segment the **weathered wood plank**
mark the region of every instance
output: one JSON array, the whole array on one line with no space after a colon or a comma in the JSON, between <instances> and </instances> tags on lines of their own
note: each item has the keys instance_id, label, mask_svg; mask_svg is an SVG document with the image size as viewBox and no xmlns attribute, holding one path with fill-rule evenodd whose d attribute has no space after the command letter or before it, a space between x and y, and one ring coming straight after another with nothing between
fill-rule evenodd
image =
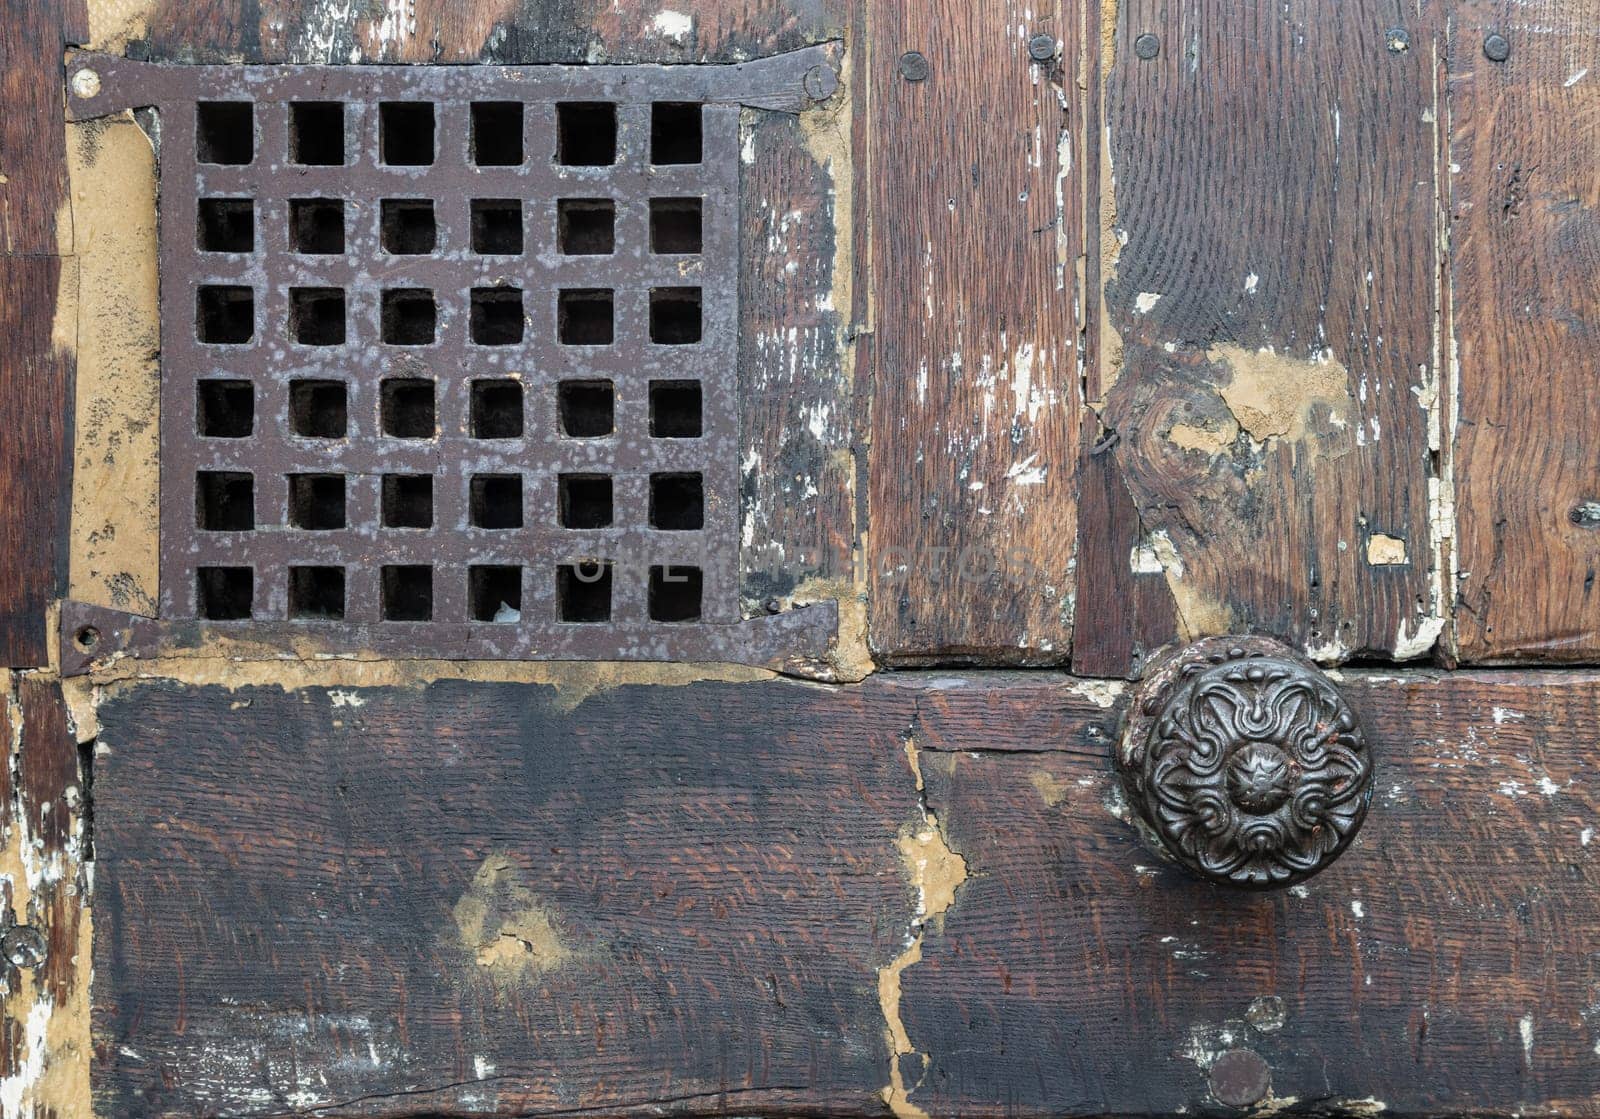
<instances>
[{"instance_id":1,"label":"weathered wood plank","mask_svg":"<svg viewBox=\"0 0 1600 1119\"><path fill-rule=\"evenodd\" d=\"M1083 150L1080 79L1081 19L1070 8L1029 6L1007 0L937 0L916 4L878 0L866 6L871 56L863 61L870 208L868 264L873 338L861 354L872 389L869 566L873 647L890 660L912 662L970 658L1003 663L1057 663L1066 659L1071 635L1079 388L1078 259L1082 251L1082 196L1072 154ZM1040 34L1058 39L1059 57L1040 63L1029 60L1029 39ZM900 65L903 51L925 59Z\"/></svg>"},{"instance_id":2,"label":"weathered wood plank","mask_svg":"<svg viewBox=\"0 0 1600 1119\"><path fill-rule=\"evenodd\" d=\"M314 63L384 62L441 63L728 62L791 50L839 36L846 0L698 0L691 4L662 0L468 0L421 0L403 5L355 4L317 0L158 0L142 27L117 27L116 34L133 38L151 58L191 62Z\"/></svg>"},{"instance_id":3,"label":"weathered wood plank","mask_svg":"<svg viewBox=\"0 0 1600 1119\"><path fill-rule=\"evenodd\" d=\"M1600 776L1589 745L1600 732L1600 674L1345 675L1343 687L1380 748L1378 797L1362 835L1327 873L1285 894L1238 896L1190 881L1142 846L1114 792L1108 752L1125 693L1119 684L1015 672L952 676L906 672L835 690L782 681L618 688L584 699L514 684L438 683L421 690L121 685L102 704L96 798L98 1104L103 1114L398 1115L628 1111L993 1115L1214 1113L1206 1069L1223 1048L1252 1047L1271 1065L1274 1098L1420 1114L1554 1111L1595 1115L1597 1021L1589 1011L1600 975Z\"/></svg>"},{"instance_id":4,"label":"weathered wood plank","mask_svg":"<svg viewBox=\"0 0 1600 1119\"><path fill-rule=\"evenodd\" d=\"M19 967L0 960L0 1108L8 1116L50 1117L89 1114L89 914L85 908L87 783L80 771L78 746L71 735L59 685L45 675L0 673L0 743L4 743L0 798L0 931L15 923L43 936L44 958L34 966Z\"/></svg>"},{"instance_id":5,"label":"weathered wood plank","mask_svg":"<svg viewBox=\"0 0 1600 1119\"><path fill-rule=\"evenodd\" d=\"M928 803L968 867L939 934L924 938L921 961L903 975L901 1011L913 1049L911 1100L932 1115L1234 1114L1209 1095L1208 1070L1227 1049L1253 1049L1271 1066L1271 1094L1263 1105L1313 1114L1598 1114L1600 1023L1592 1008L1600 971L1600 775L1591 745L1600 731L1600 676L1568 675L1346 676L1344 690L1380 747L1377 794L1363 832L1336 864L1303 886L1268 894L1232 892L1197 882L1138 845L1103 757L1072 750L1046 754L971 753L983 707L922 708L922 757Z\"/></svg>"},{"instance_id":6,"label":"weathered wood plank","mask_svg":"<svg viewBox=\"0 0 1600 1119\"><path fill-rule=\"evenodd\" d=\"M0 360L0 395L10 422L0 452L0 666L34 667L48 660L44 609L65 584L66 566L64 542L70 498L69 397L72 375L69 330L63 340L56 331L58 288L62 273L57 224L66 194L62 99L63 5L55 2L6 3L0 23L0 70L5 112L0 114L0 337L6 341Z\"/></svg>"},{"instance_id":7,"label":"weathered wood plank","mask_svg":"<svg viewBox=\"0 0 1600 1119\"><path fill-rule=\"evenodd\" d=\"M1595 439L1594 418L1600 411L1600 141L1600 3L1591 0L1507 3L1476 0L1454 4L1449 58L1451 261L1454 337L1461 385L1456 460L1460 597L1456 625L1461 658L1466 662L1593 661L1600 649L1600 442ZM1484 41L1489 33L1504 36L1510 52L1502 62L1485 57Z\"/></svg>"},{"instance_id":8,"label":"weathered wood plank","mask_svg":"<svg viewBox=\"0 0 1600 1119\"><path fill-rule=\"evenodd\" d=\"M1430 456L1430 408L1438 408L1434 6L1426 3L1404 15L1376 0L1346 3L1134 0L1118 5L1105 60L1108 146L1100 172L1105 320L1088 394L1115 443L1108 452L1138 511L1138 534L1131 540L1095 523L1081 525L1083 547L1107 547L1112 562L1166 577L1175 630L1185 636L1253 630L1277 635L1329 662L1364 654L1410 658L1428 653L1442 628L1449 593L1439 573L1428 491L1439 470ZM1120 613L1084 615L1079 627L1122 627ZM1133 44L1145 34L1160 42L1153 58L1137 58ZM1410 39L1407 49L1388 49L1396 21Z\"/></svg>"},{"instance_id":9,"label":"weathered wood plank","mask_svg":"<svg viewBox=\"0 0 1600 1119\"><path fill-rule=\"evenodd\" d=\"M802 686L625 687L573 704L545 687L438 684L418 692L141 687L103 706L96 828L98 1103L102 1115L275 1114L294 1108L339 1115L512 1114L661 1107L691 1113L871 1112L887 1068L875 998L875 969L899 951L910 902L893 843L920 815L899 737L911 717L912 695L871 703L863 695ZM159 731L175 723L209 726L204 736Z\"/></svg>"},{"instance_id":10,"label":"weathered wood plank","mask_svg":"<svg viewBox=\"0 0 1600 1119\"><path fill-rule=\"evenodd\" d=\"M809 580L847 580L851 577L854 536L853 386L843 359L844 321L850 310L852 263L848 244L852 196L848 101L842 96L804 116L750 112L744 123L740 242L741 592L749 609L790 597Z\"/></svg>"}]
</instances>

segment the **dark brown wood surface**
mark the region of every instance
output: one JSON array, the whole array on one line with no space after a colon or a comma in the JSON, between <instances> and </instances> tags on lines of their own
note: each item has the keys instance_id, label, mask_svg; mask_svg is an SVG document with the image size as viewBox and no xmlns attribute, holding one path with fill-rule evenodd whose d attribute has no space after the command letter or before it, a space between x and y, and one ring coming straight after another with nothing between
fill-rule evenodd
<instances>
[{"instance_id":1,"label":"dark brown wood surface","mask_svg":"<svg viewBox=\"0 0 1600 1119\"><path fill-rule=\"evenodd\" d=\"M741 592L752 607L790 596L809 579L849 579L854 539L853 387L843 368L842 346L851 276L839 274L838 241L850 233L841 223L840 204L851 195L848 104L841 93L806 120L787 114L763 113L746 120L741 188L740 353Z\"/></svg>"},{"instance_id":2,"label":"dark brown wood surface","mask_svg":"<svg viewBox=\"0 0 1600 1119\"><path fill-rule=\"evenodd\" d=\"M1133 562L1168 579L1174 629L1185 636L1255 629L1332 658L1426 653L1443 622L1428 504L1431 459L1424 399L1436 384L1435 5L1400 10L1373 0L1333 4L1134 0L1117 6L1105 64L1106 157L1100 167L1105 326L1087 389L1112 444L1105 469L1129 489L1138 520L1080 524L1081 549L1106 548L1113 563ZM1097 630L1123 628L1126 617L1102 601L1079 612L1079 639L1096 669L1109 668ZM1133 43L1147 33L1160 41L1154 59L1136 58ZM1385 33L1396 26L1409 34L1409 49L1389 50Z\"/></svg>"},{"instance_id":3,"label":"dark brown wood surface","mask_svg":"<svg viewBox=\"0 0 1600 1119\"><path fill-rule=\"evenodd\" d=\"M95 791L97 1100L102 1114L502 1115L607 1111L814 1113L974 1115L1217 1113L1206 1071L1221 1051L1248 1047L1267 1059L1280 1106L1404 1114L1597 1113L1593 997L1600 980L1600 778L1590 745L1600 731L1596 674L1346 674L1343 687L1380 748L1377 796L1364 833L1328 872L1289 892L1242 896L1191 881L1140 844L1112 783L1108 750L1123 699L1119 686L1041 674L911 674L836 689L783 681L616 688L578 703L527 685L455 683L365 690L126 686L103 703Z\"/></svg>"},{"instance_id":4,"label":"dark brown wood surface","mask_svg":"<svg viewBox=\"0 0 1600 1119\"><path fill-rule=\"evenodd\" d=\"M1454 334L1460 373L1460 411L1456 461L1460 588L1456 624L1461 656L1466 662L1594 661L1600 651L1600 448L1594 421L1600 410L1600 7L1594 0L1553 0L1524 4L1473 0L1454 7L1449 57L1450 193ZM1506 38L1510 54L1499 63L1484 56L1483 39L1493 32Z\"/></svg>"},{"instance_id":5,"label":"dark brown wood surface","mask_svg":"<svg viewBox=\"0 0 1600 1119\"><path fill-rule=\"evenodd\" d=\"M57 302L62 263L58 219L66 195L64 129L61 124L63 19L79 20L81 4L42 2L7 5L0 27L0 93L6 110L0 114L0 334L0 393L9 422L0 446L0 666L33 667L47 661L45 608L65 584L67 515L70 499L69 397L73 367L70 327L63 338L56 335Z\"/></svg>"},{"instance_id":6,"label":"dark brown wood surface","mask_svg":"<svg viewBox=\"0 0 1600 1119\"><path fill-rule=\"evenodd\" d=\"M867 160L870 333L858 356L871 391L868 572L873 647L897 663L972 659L992 663L1060 663L1069 656L1079 420L1078 263L1082 239L1081 178L1069 159L1084 146L1079 64L1083 27L1077 11L1052 5L1027 10L1006 2L874 0L865 5L868 49L859 59L867 126L857 158ZM1030 62L1029 38L1054 35L1062 47L1059 61ZM926 80L908 80L899 64L906 51L926 58Z\"/></svg>"},{"instance_id":7,"label":"dark brown wood surface","mask_svg":"<svg viewBox=\"0 0 1600 1119\"><path fill-rule=\"evenodd\" d=\"M355 4L322 0L157 0L138 49L153 58L192 62L307 63L392 62L443 63L726 62L795 49L838 36L844 17L844 0L697 0L692 4L647 0L613 3L608 0L418 0L401 5Z\"/></svg>"}]
</instances>

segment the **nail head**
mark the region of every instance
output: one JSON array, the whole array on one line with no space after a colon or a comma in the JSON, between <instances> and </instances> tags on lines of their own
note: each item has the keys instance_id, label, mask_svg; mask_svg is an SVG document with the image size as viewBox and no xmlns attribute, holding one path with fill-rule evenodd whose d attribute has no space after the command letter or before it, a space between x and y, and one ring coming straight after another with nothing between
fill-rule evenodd
<instances>
[{"instance_id":1,"label":"nail head","mask_svg":"<svg viewBox=\"0 0 1600 1119\"><path fill-rule=\"evenodd\" d=\"M903 78L908 81L917 82L925 80L929 75L930 68L928 60L920 51L908 51L901 55L898 65L899 70Z\"/></svg>"},{"instance_id":2,"label":"nail head","mask_svg":"<svg viewBox=\"0 0 1600 1119\"><path fill-rule=\"evenodd\" d=\"M836 91L838 84L838 76L831 67L819 64L808 70L803 79L803 87L806 94L813 101L824 101Z\"/></svg>"},{"instance_id":3,"label":"nail head","mask_svg":"<svg viewBox=\"0 0 1600 1119\"><path fill-rule=\"evenodd\" d=\"M35 968L44 961L47 949L46 940L40 931L28 925L15 925L8 929L0 937L0 953L10 965L20 968Z\"/></svg>"},{"instance_id":4,"label":"nail head","mask_svg":"<svg viewBox=\"0 0 1600 1119\"><path fill-rule=\"evenodd\" d=\"M1408 31L1403 28L1396 27L1388 29L1385 33L1385 41L1388 50L1393 53L1404 53L1409 50L1410 38Z\"/></svg>"},{"instance_id":5,"label":"nail head","mask_svg":"<svg viewBox=\"0 0 1600 1119\"><path fill-rule=\"evenodd\" d=\"M72 93L81 99L91 99L100 93L101 81L97 72L87 67L77 70L74 74L71 81Z\"/></svg>"},{"instance_id":6,"label":"nail head","mask_svg":"<svg viewBox=\"0 0 1600 1119\"><path fill-rule=\"evenodd\" d=\"M1210 1068L1210 1082L1212 1095L1220 1102L1231 1107L1250 1107L1264 1099L1270 1090L1270 1069L1265 1060L1252 1050L1236 1049L1222 1054Z\"/></svg>"},{"instance_id":7,"label":"nail head","mask_svg":"<svg viewBox=\"0 0 1600 1119\"><path fill-rule=\"evenodd\" d=\"M1160 41L1158 36L1153 33L1146 32L1138 36L1134 43L1134 52L1139 59L1149 61L1157 57L1160 50Z\"/></svg>"},{"instance_id":8,"label":"nail head","mask_svg":"<svg viewBox=\"0 0 1600 1119\"><path fill-rule=\"evenodd\" d=\"M1491 33L1485 37L1483 44L1483 50L1486 57L1492 61L1499 62L1505 61L1509 57L1510 46L1508 40L1503 36L1497 33Z\"/></svg>"},{"instance_id":9,"label":"nail head","mask_svg":"<svg viewBox=\"0 0 1600 1119\"><path fill-rule=\"evenodd\" d=\"M1056 54L1056 40L1052 35L1041 33L1032 36L1028 43L1028 50L1030 58L1037 62L1046 62L1052 60Z\"/></svg>"}]
</instances>

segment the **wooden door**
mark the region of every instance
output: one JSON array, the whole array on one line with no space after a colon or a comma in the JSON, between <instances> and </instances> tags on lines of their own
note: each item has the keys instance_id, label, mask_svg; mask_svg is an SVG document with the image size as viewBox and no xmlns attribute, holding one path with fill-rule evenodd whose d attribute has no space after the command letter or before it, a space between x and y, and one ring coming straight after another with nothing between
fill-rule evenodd
<instances>
[{"instance_id":1,"label":"wooden door","mask_svg":"<svg viewBox=\"0 0 1600 1119\"><path fill-rule=\"evenodd\" d=\"M11 1116L1015 1115L1600 1114L1599 440L1600 8L1593 0L1012 5L998 0L415 2L53 0L5 5L0 143L0 372L12 421L0 443L0 649L5 653L0 1114ZM477 561L479 482L515 459L522 515L561 529L600 469L561 393L598 385L609 368L604 428L642 456L605 483L606 518L706 533L694 626L637 590L638 622L569 642L512 618L582 589L514 549ZM1250 834L1166 816L1139 768L1193 682L1238 665L1237 695L1292 682L1315 738L1348 745L1370 784L1307 788L1299 764L1244 741L1236 808L1303 814L1306 866L1266 881L1200 864L1184 835L1227 846ZM192 558L217 543L196 474L257 477L246 529L284 541L323 527L314 477L341 476L339 525L373 524L331 585L241 559L257 598L209 615ZM728 395L697 394L692 431L666 415L694 363L654 369L660 257L692 291ZM387 570L420 567L398 504L436 461L432 606L467 612L461 625L394 629ZM389 351L390 291L420 291L424 254L483 278L429 292L465 359ZM654 504L653 442L712 434L695 525L661 523ZM515 361L478 350L479 291L545 290ZM207 351L203 287L253 291L262 351ZM385 151L390 105L425 103L449 190ZM350 369L307 356L292 309L337 287ZM386 381L433 379L423 455L389 419ZM634 368L562 333L595 306L600 274L617 345L642 330ZM692 160L659 153L655 105L704 104ZM333 108L340 160L297 152L300 103ZM325 469L215 451L274 429ZM511 156L479 160L478 131L510 111L522 132ZM502 438L493 469L445 460L476 438ZM254 106L206 140L199 102ZM383 453L360 463L333 444L365 425ZM466 567L529 565L514 593ZM610 162L561 154L612 127ZM410 253L404 221L426 202L432 236ZM618 106L570 126L554 104ZM317 387L348 377L334 423ZM523 402L513 429L474 409Z\"/></svg>"}]
</instances>

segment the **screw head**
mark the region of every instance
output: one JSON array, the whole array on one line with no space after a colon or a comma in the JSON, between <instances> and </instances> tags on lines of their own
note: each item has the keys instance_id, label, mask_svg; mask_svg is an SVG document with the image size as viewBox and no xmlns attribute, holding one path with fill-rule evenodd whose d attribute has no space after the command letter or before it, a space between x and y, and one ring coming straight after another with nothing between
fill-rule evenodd
<instances>
[{"instance_id":1,"label":"screw head","mask_svg":"<svg viewBox=\"0 0 1600 1119\"><path fill-rule=\"evenodd\" d=\"M0 936L0 953L11 966L19 968L35 968L44 961L47 951L47 943L44 936L39 930L27 925L13 925Z\"/></svg>"},{"instance_id":2,"label":"screw head","mask_svg":"<svg viewBox=\"0 0 1600 1119\"><path fill-rule=\"evenodd\" d=\"M1385 33L1385 41L1387 49L1392 53L1404 53L1409 50L1410 38L1408 31L1403 28L1396 27L1388 29Z\"/></svg>"},{"instance_id":3,"label":"screw head","mask_svg":"<svg viewBox=\"0 0 1600 1119\"><path fill-rule=\"evenodd\" d=\"M1484 38L1483 45L1483 51L1486 57L1492 61L1503 62L1508 58L1510 50L1510 44L1504 36L1498 33L1491 33Z\"/></svg>"},{"instance_id":4,"label":"screw head","mask_svg":"<svg viewBox=\"0 0 1600 1119\"><path fill-rule=\"evenodd\" d=\"M926 80L929 75L930 67L928 59L919 51L906 51L899 59L898 68L903 78L908 81L915 82Z\"/></svg>"},{"instance_id":5,"label":"screw head","mask_svg":"<svg viewBox=\"0 0 1600 1119\"><path fill-rule=\"evenodd\" d=\"M808 98L814 101L824 101L834 93L838 86L838 75L831 67L819 64L808 70L803 78L803 88Z\"/></svg>"},{"instance_id":6,"label":"screw head","mask_svg":"<svg viewBox=\"0 0 1600 1119\"><path fill-rule=\"evenodd\" d=\"M1250 1107L1261 1101L1270 1091L1270 1069L1265 1060L1252 1050L1236 1049L1222 1054L1210 1068L1210 1083L1212 1095L1220 1102L1228 1106L1239 1108Z\"/></svg>"},{"instance_id":7,"label":"screw head","mask_svg":"<svg viewBox=\"0 0 1600 1119\"><path fill-rule=\"evenodd\" d=\"M1056 54L1056 40L1052 35L1040 33L1032 36L1028 43L1028 52L1031 59L1042 63L1052 60Z\"/></svg>"},{"instance_id":8,"label":"screw head","mask_svg":"<svg viewBox=\"0 0 1600 1119\"><path fill-rule=\"evenodd\" d=\"M101 87L101 81L97 72L92 69L86 67L78 70L73 74L71 81L71 87L73 94L81 99L90 99L99 94Z\"/></svg>"},{"instance_id":9,"label":"screw head","mask_svg":"<svg viewBox=\"0 0 1600 1119\"><path fill-rule=\"evenodd\" d=\"M1139 59L1147 61L1155 59L1160 51L1160 39L1155 33L1145 32L1136 38L1134 44L1134 53Z\"/></svg>"}]
</instances>

